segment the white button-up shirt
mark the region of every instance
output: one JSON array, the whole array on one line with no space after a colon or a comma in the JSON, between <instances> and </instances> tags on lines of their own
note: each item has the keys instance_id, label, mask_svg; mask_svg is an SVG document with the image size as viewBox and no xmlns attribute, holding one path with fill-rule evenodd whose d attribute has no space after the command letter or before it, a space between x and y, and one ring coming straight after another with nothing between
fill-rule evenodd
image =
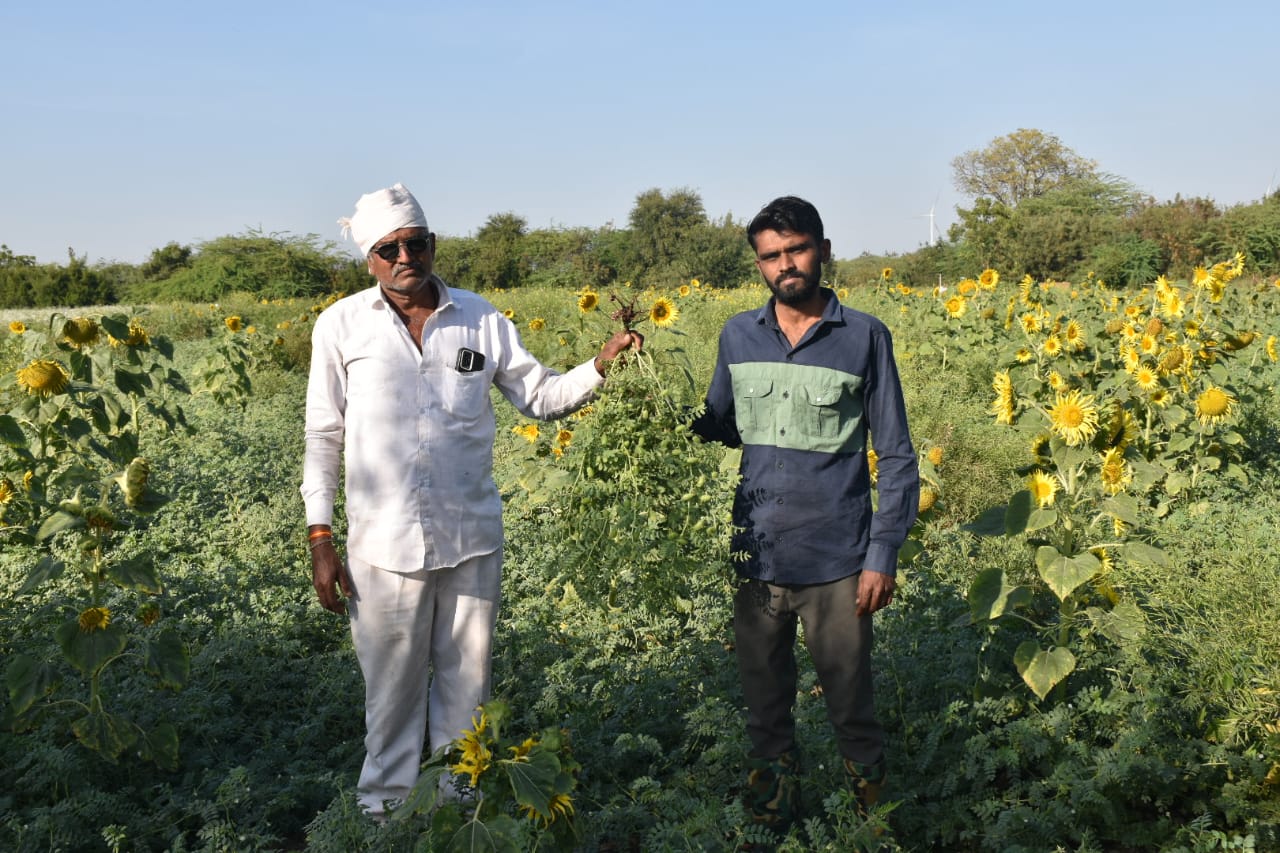
<instances>
[{"instance_id":1,"label":"white button-up shirt","mask_svg":"<svg viewBox=\"0 0 1280 853\"><path fill-rule=\"evenodd\" d=\"M387 570L404 572L453 566L502 547L501 499L492 478L495 420L489 390L492 384L526 416L552 420L583 406L603 380L589 361L562 375L543 366L523 347L514 324L478 294L451 288L433 275L432 283L440 293L439 306L425 322L420 352L377 285L336 302L318 317L314 328L306 411L304 467L302 489L308 524L331 524L341 459L345 462L345 492L349 555ZM459 369L459 352L465 349L483 355L483 365L468 371Z\"/></svg>"}]
</instances>

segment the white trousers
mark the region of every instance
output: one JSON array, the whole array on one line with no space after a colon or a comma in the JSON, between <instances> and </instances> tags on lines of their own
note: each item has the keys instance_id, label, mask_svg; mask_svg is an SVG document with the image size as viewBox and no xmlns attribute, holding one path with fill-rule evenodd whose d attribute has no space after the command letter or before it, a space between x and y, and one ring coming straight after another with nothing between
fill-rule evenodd
<instances>
[{"instance_id":1,"label":"white trousers","mask_svg":"<svg viewBox=\"0 0 1280 853\"><path fill-rule=\"evenodd\" d=\"M502 551L467 560L457 567L404 573L386 571L354 559L348 559L355 595L348 603L353 641L365 683L366 755L358 785L358 799L368 813L383 814L385 801L404 800L418 779L426 731L432 751L449 744L469 727L476 707L489 698L492 640L500 598Z\"/></svg>"}]
</instances>

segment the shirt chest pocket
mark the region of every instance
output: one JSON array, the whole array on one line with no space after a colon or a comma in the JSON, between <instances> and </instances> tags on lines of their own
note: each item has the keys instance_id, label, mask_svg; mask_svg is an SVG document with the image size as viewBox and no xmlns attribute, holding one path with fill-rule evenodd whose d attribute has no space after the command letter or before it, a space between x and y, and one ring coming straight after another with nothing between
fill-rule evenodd
<instances>
[{"instance_id":1,"label":"shirt chest pocket","mask_svg":"<svg viewBox=\"0 0 1280 853\"><path fill-rule=\"evenodd\" d=\"M446 368L443 372L443 394L442 403L445 410L458 419L468 421L477 420L488 414L490 403L490 375L488 371L461 372L453 368Z\"/></svg>"},{"instance_id":2,"label":"shirt chest pocket","mask_svg":"<svg viewBox=\"0 0 1280 853\"><path fill-rule=\"evenodd\" d=\"M745 435L771 429L773 421L773 381L766 379L751 379L738 384L736 388L735 414L739 431Z\"/></svg>"},{"instance_id":3,"label":"shirt chest pocket","mask_svg":"<svg viewBox=\"0 0 1280 853\"><path fill-rule=\"evenodd\" d=\"M863 409L861 395L858 391L860 381L849 387L838 381L833 382L809 381L798 386L797 403L793 411L798 427L804 434L813 438L843 443L852 437L860 423Z\"/></svg>"}]
</instances>

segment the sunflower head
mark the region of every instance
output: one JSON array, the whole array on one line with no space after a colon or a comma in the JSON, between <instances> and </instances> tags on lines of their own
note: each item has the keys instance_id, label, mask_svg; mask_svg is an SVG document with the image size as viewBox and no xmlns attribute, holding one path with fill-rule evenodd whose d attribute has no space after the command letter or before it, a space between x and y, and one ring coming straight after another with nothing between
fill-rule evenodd
<instances>
[{"instance_id":1,"label":"sunflower head","mask_svg":"<svg viewBox=\"0 0 1280 853\"><path fill-rule=\"evenodd\" d=\"M892 267L885 266L881 271L881 279L885 281L889 280L893 277L894 271Z\"/></svg>"},{"instance_id":2,"label":"sunflower head","mask_svg":"<svg viewBox=\"0 0 1280 853\"><path fill-rule=\"evenodd\" d=\"M23 322L15 320L9 323L8 326L9 331L13 334L18 335L24 334L27 330L27 328Z\"/></svg>"},{"instance_id":3,"label":"sunflower head","mask_svg":"<svg viewBox=\"0 0 1280 853\"><path fill-rule=\"evenodd\" d=\"M1028 477L1027 486L1037 507L1046 508L1053 506L1058 490L1058 482L1057 477L1037 469Z\"/></svg>"},{"instance_id":4,"label":"sunflower head","mask_svg":"<svg viewBox=\"0 0 1280 853\"><path fill-rule=\"evenodd\" d=\"M224 323L226 327L230 332L235 333L239 332L243 326L242 318L236 314L225 318Z\"/></svg>"},{"instance_id":5,"label":"sunflower head","mask_svg":"<svg viewBox=\"0 0 1280 853\"><path fill-rule=\"evenodd\" d=\"M931 446L926 454L926 458L935 466L940 465L944 457L944 450L942 446L938 445Z\"/></svg>"},{"instance_id":6,"label":"sunflower head","mask_svg":"<svg viewBox=\"0 0 1280 853\"><path fill-rule=\"evenodd\" d=\"M649 311L649 318L657 327L670 327L678 319L679 311L673 302L666 295L656 298Z\"/></svg>"},{"instance_id":7,"label":"sunflower head","mask_svg":"<svg viewBox=\"0 0 1280 853\"><path fill-rule=\"evenodd\" d=\"M528 326L531 331L542 331L545 327L545 319L540 317L535 317L528 322Z\"/></svg>"},{"instance_id":8,"label":"sunflower head","mask_svg":"<svg viewBox=\"0 0 1280 853\"><path fill-rule=\"evenodd\" d=\"M76 346L88 346L97 342L100 336L100 326L94 319L86 317L68 319L62 328L62 335L65 340Z\"/></svg>"},{"instance_id":9,"label":"sunflower head","mask_svg":"<svg viewBox=\"0 0 1280 853\"><path fill-rule=\"evenodd\" d=\"M1078 446L1091 440L1098 429L1098 410L1093 396L1082 394L1077 388L1069 391L1056 393L1055 404L1047 409L1052 431L1063 439L1068 446Z\"/></svg>"},{"instance_id":10,"label":"sunflower head","mask_svg":"<svg viewBox=\"0 0 1280 853\"><path fill-rule=\"evenodd\" d=\"M27 390L29 394L47 397L63 393L68 386L70 378L68 371L58 361L39 359L31 362L25 367L17 370L17 380L19 385Z\"/></svg>"},{"instance_id":11,"label":"sunflower head","mask_svg":"<svg viewBox=\"0 0 1280 853\"><path fill-rule=\"evenodd\" d=\"M1203 425L1211 425L1219 423L1230 416L1237 400L1230 392L1216 386L1211 385L1198 396L1195 402L1196 415Z\"/></svg>"},{"instance_id":12,"label":"sunflower head","mask_svg":"<svg viewBox=\"0 0 1280 853\"><path fill-rule=\"evenodd\" d=\"M1124 490L1132 480L1133 474L1132 470L1124 458L1123 450L1118 447L1113 447L1100 455L1100 476L1104 491L1109 495L1114 495Z\"/></svg>"},{"instance_id":13,"label":"sunflower head","mask_svg":"<svg viewBox=\"0 0 1280 853\"><path fill-rule=\"evenodd\" d=\"M91 607L82 611L78 617L78 625L80 630L85 633L92 633L106 628L110 622L110 612L108 608L102 607Z\"/></svg>"},{"instance_id":14,"label":"sunflower head","mask_svg":"<svg viewBox=\"0 0 1280 853\"><path fill-rule=\"evenodd\" d=\"M957 294L945 299L944 306L948 314L952 318L958 318L963 316L967 309L967 302L963 295Z\"/></svg>"},{"instance_id":15,"label":"sunflower head","mask_svg":"<svg viewBox=\"0 0 1280 853\"><path fill-rule=\"evenodd\" d=\"M928 485L922 485L920 489L918 503L918 514L923 514L934 507L938 499L938 493L934 488Z\"/></svg>"},{"instance_id":16,"label":"sunflower head","mask_svg":"<svg viewBox=\"0 0 1280 853\"><path fill-rule=\"evenodd\" d=\"M596 309L599 302L599 298L597 293L591 290L584 290L579 296L577 303L581 313L589 313Z\"/></svg>"},{"instance_id":17,"label":"sunflower head","mask_svg":"<svg viewBox=\"0 0 1280 853\"><path fill-rule=\"evenodd\" d=\"M999 279L999 274L995 269L987 268L980 275L978 281L983 288L989 290L993 289L998 285Z\"/></svg>"},{"instance_id":18,"label":"sunflower head","mask_svg":"<svg viewBox=\"0 0 1280 853\"><path fill-rule=\"evenodd\" d=\"M12 481L8 477L0 478L0 506L11 502L16 494L16 490Z\"/></svg>"}]
</instances>

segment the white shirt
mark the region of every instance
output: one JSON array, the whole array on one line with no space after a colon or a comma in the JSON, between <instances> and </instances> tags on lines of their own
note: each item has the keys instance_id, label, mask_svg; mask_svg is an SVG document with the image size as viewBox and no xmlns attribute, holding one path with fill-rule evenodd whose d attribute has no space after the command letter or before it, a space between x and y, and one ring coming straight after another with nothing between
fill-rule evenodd
<instances>
[{"instance_id":1,"label":"white shirt","mask_svg":"<svg viewBox=\"0 0 1280 853\"><path fill-rule=\"evenodd\" d=\"M308 524L331 524L341 457L345 462L345 491L349 555L387 570L404 572L453 566L502 547L501 499L492 478L495 418L488 388L493 385L526 416L553 420L582 406L602 381L591 360L562 375L543 366L523 347L514 324L478 294L448 287L434 275L431 281L440 294L439 306L424 324L421 353L377 285L336 302L318 317L314 328L306 410L304 471L302 489ZM484 356L481 368L467 373L455 367L463 347Z\"/></svg>"}]
</instances>

